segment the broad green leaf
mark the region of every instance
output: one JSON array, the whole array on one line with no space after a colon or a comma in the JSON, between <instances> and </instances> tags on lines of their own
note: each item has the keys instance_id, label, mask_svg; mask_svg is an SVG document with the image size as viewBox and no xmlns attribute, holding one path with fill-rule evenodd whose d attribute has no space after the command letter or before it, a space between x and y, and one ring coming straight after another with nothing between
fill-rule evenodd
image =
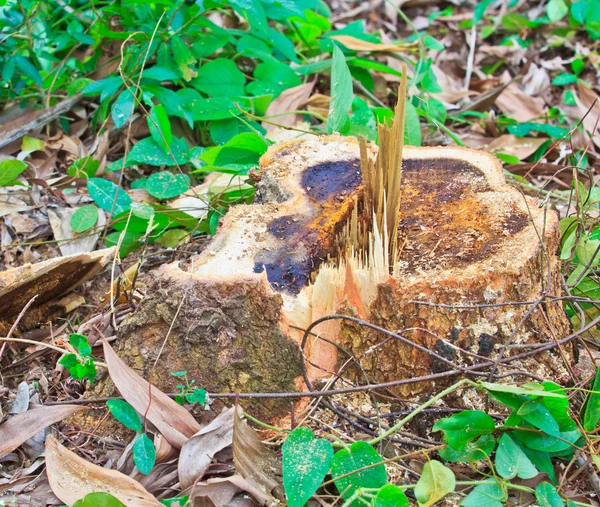
<instances>
[{"instance_id":1,"label":"broad green leaf","mask_svg":"<svg viewBox=\"0 0 600 507\"><path fill-rule=\"evenodd\" d=\"M333 457L331 474L335 482L336 487L344 499L347 499L355 492L358 487L373 488L379 488L386 484L387 480L387 476L385 466L381 457L371 445L363 441L357 441L348 448L339 450ZM342 478L337 478L370 465L375 465ZM359 505L358 502L353 502L353 505Z\"/></svg>"},{"instance_id":2,"label":"broad green leaf","mask_svg":"<svg viewBox=\"0 0 600 507\"><path fill-rule=\"evenodd\" d=\"M563 86L576 83L578 79L576 78L578 77L573 74L567 73L562 73L552 79L552 84L556 86Z\"/></svg>"},{"instance_id":3,"label":"broad green leaf","mask_svg":"<svg viewBox=\"0 0 600 507\"><path fill-rule=\"evenodd\" d=\"M170 146L170 151L165 151L152 137L148 137L141 140L134 145L128 157L127 167L136 163L145 164L153 166L161 166L165 165L170 166L186 164L190 158L190 152L184 140L176 137L172 137L172 142ZM120 169L122 165L118 165L115 169Z\"/></svg>"},{"instance_id":4,"label":"broad green leaf","mask_svg":"<svg viewBox=\"0 0 600 507\"><path fill-rule=\"evenodd\" d=\"M17 177L23 172L27 169L26 163L22 161L14 159L5 159L0 162L0 186L5 186L14 185Z\"/></svg>"},{"instance_id":5,"label":"broad green leaf","mask_svg":"<svg viewBox=\"0 0 600 507\"><path fill-rule=\"evenodd\" d=\"M585 406L583 418L583 426L585 431L588 432L594 431L600 419L600 366L597 370L591 389L593 391L589 395Z\"/></svg>"},{"instance_id":6,"label":"broad green leaf","mask_svg":"<svg viewBox=\"0 0 600 507\"><path fill-rule=\"evenodd\" d=\"M521 387L507 384L497 384L485 382L480 382L480 385L492 393L504 393L542 397L565 398L565 395L558 393L544 390L542 385L536 384L525 384Z\"/></svg>"},{"instance_id":7,"label":"broad green leaf","mask_svg":"<svg viewBox=\"0 0 600 507\"><path fill-rule=\"evenodd\" d=\"M128 194L114 183L106 179L100 178L90 178L87 182L87 188L90 195L99 207L110 213L112 210L112 215L115 216L130 209L132 200Z\"/></svg>"},{"instance_id":8,"label":"broad green leaf","mask_svg":"<svg viewBox=\"0 0 600 507\"><path fill-rule=\"evenodd\" d=\"M433 431L442 431L444 434L444 441L455 450L462 451L469 442L482 435L491 434L495 429L495 424L493 419L484 412L475 410L467 410L439 420L433 427Z\"/></svg>"},{"instance_id":9,"label":"broad green leaf","mask_svg":"<svg viewBox=\"0 0 600 507\"><path fill-rule=\"evenodd\" d=\"M100 162L96 160L91 156L87 156L77 160L67 169L67 174L72 177L79 178L89 178L94 176L100 166Z\"/></svg>"},{"instance_id":10,"label":"broad green leaf","mask_svg":"<svg viewBox=\"0 0 600 507\"><path fill-rule=\"evenodd\" d=\"M41 88L43 85L41 76L38 70L32 62L29 59L19 55L13 56L17 68L20 69L23 74L34 82L38 86Z\"/></svg>"},{"instance_id":11,"label":"broad green leaf","mask_svg":"<svg viewBox=\"0 0 600 507\"><path fill-rule=\"evenodd\" d=\"M257 164L259 159L267 149L268 145L262 137L254 133L246 132L237 135L228 141L225 145L218 147L213 147L206 150L200 157L203 162L210 166L216 166L221 167L233 165Z\"/></svg>"},{"instance_id":12,"label":"broad green leaf","mask_svg":"<svg viewBox=\"0 0 600 507\"><path fill-rule=\"evenodd\" d=\"M553 485L548 482L542 482L536 487L535 491L535 495L536 499L539 503L540 507L565 507L565 503L558 493Z\"/></svg>"},{"instance_id":13,"label":"broad green leaf","mask_svg":"<svg viewBox=\"0 0 600 507\"><path fill-rule=\"evenodd\" d=\"M183 229L172 229L168 230L161 234L157 241L160 245L166 248L174 248L181 244L185 243L189 240L190 236L189 232Z\"/></svg>"},{"instance_id":14,"label":"broad green leaf","mask_svg":"<svg viewBox=\"0 0 600 507\"><path fill-rule=\"evenodd\" d=\"M158 105L153 107L147 120L150 133L156 144L163 148L163 152L168 153L167 147L170 147L172 142L172 136L171 125L166 111L163 105Z\"/></svg>"},{"instance_id":15,"label":"broad green leaf","mask_svg":"<svg viewBox=\"0 0 600 507\"><path fill-rule=\"evenodd\" d=\"M557 422L552 415L547 407L543 403L542 399L539 398L525 403L517 410L517 415L537 428L551 435L557 435L559 432L559 427Z\"/></svg>"},{"instance_id":16,"label":"broad green leaf","mask_svg":"<svg viewBox=\"0 0 600 507\"><path fill-rule=\"evenodd\" d=\"M124 89L119 95L112 108L111 116L116 128L119 129L128 121L132 114L135 106L135 97L128 89Z\"/></svg>"},{"instance_id":17,"label":"broad green leaf","mask_svg":"<svg viewBox=\"0 0 600 507\"><path fill-rule=\"evenodd\" d=\"M155 215L155 211L153 207L148 204L144 203L136 202L132 202L131 206L131 210L134 215L135 216L142 219L148 220Z\"/></svg>"},{"instance_id":18,"label":"broad green leaf","mask_svg":"<svg viewBox=\"0 0 600 507\"><path fill-rule=\"evenodd\" d=\"M91 493L87 495L73 504L73 507L126 507L123 503L113 496L107 493L98 492L96 493Z\"/></svg>"},{"instance_id":19,"label":"broad green leaf","mask_svg":"<svg viewBox=\"0 0 600 507\"><path fill-rule=\"evenodd\" d=\"M127 231L116 231L109 234L103 239L107 247L115 246L120 243L119 255L123 258L133 251L142 246L143 234L141 233L135 233ZM119 239L123 236L121 240Z\"/></svg>"},{"instance_id":20,"label":"broad green leaf","mask_svg":"<svg viewBox=\"0 0 600 507\"><path fill-rule=\"evenodd\" d=\"M438 461L432 460L425 464L422 474L417 483L414 492L417 499L422 507L429 507L455 490L455 477L453 472Z\"/></svg>"},{"instance_id":21,"label":"broad green leaf","mask_svg":"<svg viewBox=\"0 0 600 507\"><path fill-rule=\"evenodd\" d=\"M484 435L476 440L467 444L463 450L458 451L449 446L444 447L438 451L440 456L444 461L451 462L469 462L476 461L488 458L494 450L496 443L495 439L490 435Z\"/></svg>"},{"instance_id":22,"label":"broad green leaf","mask_svg":"<svg viewBox=\"0 0 600 507\"><path fill-rule=\"evenodd\" d=\"M333 448L330 442L324 439L315 439L312 431L305 427L298 427L287 436L282 448L283 476L283 483L289 507L302 507L317 490L330 469L333 456Z\"/></svg>"},{"instance_id":23,"label":"broad green leaf","mask_svg":"<svg viewBox=\"0 0 600 507\"><path fill-rule=\"evenodd\" d=\"M100 100L101 102L110 97L114 96L123 84L121 77L117 76L112 76L98 81L92 82L83 89L82 94L88 96L92 96L100 94Z\"/></svg>"},{"instance_id":24,"label":"broad green leaf","mask_svg":"<svg viewBox=\"0 0 600 507\"><path fill-rule=\"evenodd\" d=\"M378 491L372 503L372 507L409 507L408 499L404 492L397 486L391 484L387 484Z\"/></svg>"},{"instance_id":25,"label":"broad green leaf","mask_svg":"<svg viewBox=\"0 0 600 507\"><path fill-rule=\"evenodd\" d=\"M261 95L272 94L275 99L283 90L288 89L301 84L301 80L297 75L294 70L287 65L274 61L258 64L253 73L255 80L246 86L246 90L253 95Z\"/></svg>"},{"instance_id":26,"label":"broad green leaf","mask_svg":"<svg viewBox=\"0 0 600 507\"><path fill-rule=\"evenodd\" d=\"M98 208L94 205L85 205L77 209L70 218L70 225L73 232L80 233L84 232L95 226L98 220Z\"/></svg>"},{"instance_id":27,"label":"broad green leaf","mask_svg":"<svg viewBox=\"0 0 600 507\"><path fill-rule=\"evenodd\" d=\"M556 436L549 435L520 430L514 430L514 436L525 446L535 451L556 453L568 450L573 448L573 444L582 436L577 427L566 431L562 431Z\"/></svg>"},{"instance_id":28,"label":"broad green leaf","mask_svg":"<svg viewBox=\"0 0 600 507\"><path fill-rule=\"evenodd\" d=\"M223 58L217 58L206 63L200 68L196 77L192 80L190 84L200 91L212 97L234 97L243 95L246 79L234 61Z\"/></svg>"},{"instance_id":29,"label":"broad green leaf","mask_svg":"<svg viewBox=\"0 0 600 507\"><path fill-rule=\"evenodd\" d=\"M506 495L504 491L494 480L477 485L470 493L460 504L461 507L505 507Z\"/></svg>"},{"instance_id":30,"label":"broad green leaf","mask_svg":"<svg viewBox=\"0 0 600 507\"><path fill-rule=\"evenodd\" d=\"M229 42L230 38L229 34L222 34L206 33L192 44L192 51L197 58L200 59L215 54L217 50L223 47Z\"/></svg>"},{"instance_id":31,"label":"broad green leaf","mask_svg":"<svg viewBox=\"0 0 600 507\"><path fill-rule=\"evenodd\" d=\"M240 111L235 107L236 101L243 110L244 108L241 103L241 99L237 100L230 97L214 97L206 99L201 98L194 101L190 105L190 110L192 113L194 121L205 121L232 118L240 114Z\"/></svg>"},{"instance_id":32,"label":"broad green leaf","mask_svg":"<svg viewBox=\"0 0 600 507\"><path fill-rule=\"evenodd\" d=\"M426 47L433 50L440 51L445 49L445 46L440 42L430 35L425 35L424 39L423 37L423 42Z\"/></svg>"},{"instance_id":33,"label":"broad green leaf","mask_svg":"<svg viewBox=\"0 0 600 507\"><path fill-rule=\"evenodd\" d=\"M45 146L45 144L42 140L28 136L24 136L22 142L21 151L26 153L30 153L34 151L43 150Z\"/></svg>"},{"instance_id":34,"label":"broad green leaf","mask_svg":"<svg viewBox=\"0 0 600 507\"><path fill-rule=\"evenodd\" d=\"M481 0L477 2L475 7L473 19L473 24L476 24L483 19L485 12L493 0Z\"/></svg>"},{"instance_id":35,"label":"broad green leaf","mask_svg":"<svg viewBox=\"0 0 600 507\"><path fill-rule=\"evenodd\" d=\"M177 505L177 507L185 507L189 502L189 497L187 496L179 496L181 497L176 497L168 499L165 499L161 500L161 504L162 504L168 507Z\"/></svg>"},{"instance_id":36,"label":"broad green leaf","mask_svg":"<svg viewBox=\"0 0 600 507\"><path fill-rule=\"evenodd\" d=\"M554 466L551 460L551 454L546 452L536 451L530 449L525 446L522 446L522 449L536 468L542 472L545 472L553 482L557 481L556 475L554 470Z\"/></svg>"},{"instance_id":37,"label":"broad green leaf","mask_svg":"<svg viewBox=\"0 0 600 507\"><path fill-rule=\"evenodd\" d=\"M406 101L405 108L405 122L404 141L406 145L415 146L420 146L422 141L420 121L418 114L415 107L410 101Z\"/></svg>"},{"instance_id":38,"label":"broad green leaf","mask_svg":"<svg viewBox=\"0 0 600 507\"><path fill-rule=\"evenodd\" d=\"M190 188L190 179L188 175L182 174L175 174L168 171L163 171L150 175L146 184L146 189L150 195L161 200L168 199L179 196Z\"/></svg>"},{"instance_id":39,"label":"broad green leaf","mask_svg":"<svg viewBox=\"0 0 600 507\"><path fill-rule=\"evenodd\" d=\"M83 335L79 334L71 334L69 338L69 342L71 346L72 346L76 349L80 356L85 357L89 356L91 354L92 350L91 346L89 345L87 337Z\"/></svg>"},{"instance_id":40,"label":"broad green leaf","mask_svg":"<svg viewBox=\"0 0 600 507\"><path fill-rule=\"evenodd\" d=\"M155 463L156 457L156 451L153 443L145 433L141 433L135 440L132 451L134 464L142 474L147 475L152 469Z\"/></svg>"},{"instance_id":41,"label":"broad green leaf","mask_svg":"<svg viewBox=\"0 0 600 507\"><path fill-rule=\"evenodd\" d=\"M123 400L117 399L111 399L105 403L114 417L127 428L137 432L142 431L142 422L137 412L130 404Z\"/></svg>"},{"instance_id":42,"label":"broad green leaf","mask_svg":"<svg viewBox=\"0 0 600 507\"><path fill-rule=\"evenodd\" d=\"M499 475L506 479L511 479L517 476L522 479L528 479L536 476L538 471L520 447L509 435L505 433L500 438L495 460L496 469Z\"/></svg>"},{"instance_id":43,"label":"broad green leaf","mask_svg":"<svg viewBox=\"0 0 600 507\"><path fill-rule=\"evenodd\" d=\"M549 0L549 1L546 7L548 17L550 21L554 22L558 21L562 19L569 13L569 9L567 5L564 0Z\"/></svg>"},{"instance_id":44,"label":"broad green leaf","mask_svg":"<svg viewBox=\"0 0 600 507\"><path fill-rule=\"evenodd\" d=\"M331 74L331 89L330 93L331 97L327 122L327 133L342 132L349 119L349 113L352 103L353 98L352 79L343 53L336 44L333 50L333 56Z\"/></svg>"},{"instance_id":45,"label":"broad green leaf","mask_svg":"<svg viewBox=\"0 0 600 507\"><path fill-rule=\"evenodd\" d=\"M143 70L142 77L159 81L172 81L177 80L179 76L170 69L157 66L153 66Z\"/></svg>"},{"instance_id":46,"label":"broad green leaf","mask_svg":"<svg viewBox=\"0 0 600 507\"><path fill-rule=\"evenodd\" d=\"M173 35L171 38L171 46L175 62L177 65L183 76L184 80L190 81L196 72L191 67L197 60L195 56L182 38L177 35Z\"/></svg>"}]
</instances>

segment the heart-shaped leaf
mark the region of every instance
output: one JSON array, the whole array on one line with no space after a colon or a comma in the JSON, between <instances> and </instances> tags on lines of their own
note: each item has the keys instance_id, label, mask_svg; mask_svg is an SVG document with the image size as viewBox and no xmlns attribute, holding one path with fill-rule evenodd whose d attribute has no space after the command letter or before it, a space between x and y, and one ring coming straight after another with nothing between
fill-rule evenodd
<instances>
[{"instance_id":1,"label":"heart-shaped leaf","mask_svg":"<svg viewBox=\"0 0 600 507\"><path fill-rule=\"evenodd\" d=\"M495 464L499 475L506 479L511 479L517 476L522 479L527 479L535 477L538 473L538 471L521 448L508 434L504 434L500 439L498 448L496 454Z\"/></svg>"},{"instance_id":2,"label":"heart-shaped leaf","mask_svg":"<svg viewBox=\"0 0 600 507\"><path fill-rule=\"evenodd\" d=\"M151 174L146 184L146 188L150 195L159 199L167 199L176 197L188 190L190 186L190 180L189 176L182 174L176 174L166 171Z\"/></svg>"},{"instance_id":3,"label":"heart-shaped leaf","mask_svg":"<svg viewBox=\"0 0 600 507\"><path fill-rule=\"evenodd\" d=\"M430 507L449 493L453 492L455 488L455 476L451 469L447 468L441 463L435 460L432 460L425 464L422 474L415 488L415 496L422 507Z\"/></svg>"},{"instance_id":4,"label":"heart-shaped leaf","mask_svg":"<svg viewBox=\"0 0 600 507\"><path fill-rule=\"evenodd\" d=\"M372 507L409 507L409 502L407 497L405 494L397 485L387 484L378 491L376 496L372 503Z\"/></svg>"},{"instance_id":5,"label":"heart-shaped leaf","mask_svg":"<svg viewBox=\"0 0 600 507\"><path fill-rule=\"evenodd\" d=\"M493 419L483 411L473 410L466 410L446 418L440 419L433 427L433 431L442 431L444 434L444 441L456 451L460 451L464 450L467 444L479 436L491 433L495 430L495 424Z\"/></svg>"},{"instance_id":6,"label":"heart-shaped leaf","mask_svg":"<svg viewBox=\"0 0 600 507\"><path fill-rule=\"evenodd\" d=\"M101 178L89 178L87 184L87 188L90 195L98 205L98 206L106 211L111 212L115 216L130 209L132 200L128 194L121 188L111 181Z\"/></svg>"},{"instance_id":7,"label":"heart-shaped leaf","mask_svg":"<svg viewBox=\"0 0 600 507\"><path fill-rule=\"evenodd\" d=\"M95 205L89 204L81 207L76 210L71 217L70 224L73 232L78 233L84 232L95 226L98 220L98 209Z\"/></svg>"},{"instance_id":8,"label":"heart-shaped leaf","mask_svg":"<svg viewBox=\"0 0 600 507\"><path fill-rule=\"evenodd\" d=\"M355 492L358 487L367 488L380 488L386 484L387 480L387 476L385 466L381 457L371 445L363 441L357 441L348 448L338 451L334 456L332 463L332 475L335 480L335 485L344 499L349 498ZM352 505L361 505L356 500ZM362 469L355 473L351 472Z\"/></svg>"},{"instance_id":9,"label":"heart-shaped leaf","mask_svg":"<svg viewBox=\"0 0 600 507\"><path fill-rule=\"evenodd\" d=\"M494 480L482 483L476 486L460 504L461 507L505 507L506 495L504 491Z\"/></svg>"},{"instance_id":10,"label":"heart-shaped leaf","mask_svg":"<svg viewBox=\"0 0 600 507\"><path fill-rule=\"evenodd\" d=\"M283 472L283 483L289 507L302 507L317 490L330 469L333 456L333 449L331 443L324 439L314 439L313 431L304 427L298 427L289 434L282 448Z\"/></svg>"}]
</instances>

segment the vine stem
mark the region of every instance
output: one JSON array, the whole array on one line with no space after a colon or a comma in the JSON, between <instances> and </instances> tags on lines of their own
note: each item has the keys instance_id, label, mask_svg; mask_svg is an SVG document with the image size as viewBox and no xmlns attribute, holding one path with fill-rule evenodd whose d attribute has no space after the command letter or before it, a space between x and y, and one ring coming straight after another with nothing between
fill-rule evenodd
<instances>
[{"instance_id":1,"label":"vine stem","mask_svg":"<svg viewBox=\"0 0 600 507\"><path fill-rule=\"evenodd\" d=\"M438 401L447 395L466 385L476 388L481 388L478 384L468 379L464 379L449 387L418 407L395 425L391 427L383 433L369 442L372 446L397 432L400 429L418 414Z\"/></svg>"}]
</instances>

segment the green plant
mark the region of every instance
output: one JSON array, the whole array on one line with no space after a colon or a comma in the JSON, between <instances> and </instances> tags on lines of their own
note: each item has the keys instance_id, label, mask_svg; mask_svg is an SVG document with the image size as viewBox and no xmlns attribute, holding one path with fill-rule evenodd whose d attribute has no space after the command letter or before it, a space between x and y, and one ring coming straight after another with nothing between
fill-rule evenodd
<instances>
[{"instance_id":1,"label":"green plant","mask_svg":"<svg viewBox=\"0 0 600 507\"><path fill-rule=\"evenodd\" d=\"M175 386L180 392L175 397L176 402L182 405L186 403L193 405L197 403L201 406L205 406L207 399L207 391L202 388L198 388L194 386L195 380L188 380L186 372L172 372L171 375L177 378L182 378L186 383Z\"/></svg>"},{"instance_id":2,"label":"green plant","mask_svg":"<svg viewBox=\"0 0 600 507\"><path fill-rule=\"evenodd\" d=\"M92 350L89 344L86 336L78 334L71 334L69 338L69 343L74 350L74 353L70 353L65 355L59 360L59 364L65 367L72 377L79 380L87 378L92 384L97 376L96 366L91 355Z\"/></svg>"},{"instance_id":3,"label":"green plant","mask_svg":"<svg viewBox=\"0 0 600 507\"><path fill-rule=\"evenodd\" d=\"M134 463L138 469L143 474L148 474L153 468L156 458L156 451L152 441L143 430L141 419L135 409L128 403L122 400L117 399L113 399L106 402L107 406L114 417L127 428L132 430L137 433L133 446L132 453Z\"/></svg>"}]
</instances>

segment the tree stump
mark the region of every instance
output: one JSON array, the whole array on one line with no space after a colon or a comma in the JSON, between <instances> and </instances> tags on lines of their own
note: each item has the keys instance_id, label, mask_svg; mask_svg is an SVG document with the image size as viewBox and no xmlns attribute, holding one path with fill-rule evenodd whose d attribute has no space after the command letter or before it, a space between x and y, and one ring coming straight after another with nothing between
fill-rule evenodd
<instances>
[{"instance_id":1,"label":"tree stump","mask_svg":"<svg viewBox=\"0 0 600 507\"><path fill-rule=\"evenodd\" d=\"M160 271L143 301L124 326L117 353L146 375L171 327L157 375L152 379L159 387L169 390L168 372L183 370L200 385L214 391L287 391L303 387L298 381L302 359L297 347L305 330L315 319L337 312L359 317L404 336L460 367L493 358L518 327L511 340L516 344L536 343L564 335L570 326L559 302L543 303L520 325L530 306L502 304L537 300L542 293L560 294L559 265L555 253L560 238L556 213L539 208L537 203L506 184L499 161L487 153L461 148L404 148L399 236L400 258L391 266L384 251L385 234L373 234L366 257L351 253L340 259L338 239L363 189L361 177L359 143L353 138L330 136L305 138L273 145L262 159L256 204L234 206L225 217L217 235L201 254L182 268L171 264ZM372 382L406 379L438 372L452 367L420 350L359 325L329 321L314 328L316 334L345 347L360 360ZM305 348L310 379L328 377L337 369L337 346L312 336ZM556 359L540 363L536 358L527 368L543 377L556 366ZM401 388L402 395L432 389L428 382ZM376 157L377 147L369 146L368 156Z\"/></svg>"}]
</instances>

